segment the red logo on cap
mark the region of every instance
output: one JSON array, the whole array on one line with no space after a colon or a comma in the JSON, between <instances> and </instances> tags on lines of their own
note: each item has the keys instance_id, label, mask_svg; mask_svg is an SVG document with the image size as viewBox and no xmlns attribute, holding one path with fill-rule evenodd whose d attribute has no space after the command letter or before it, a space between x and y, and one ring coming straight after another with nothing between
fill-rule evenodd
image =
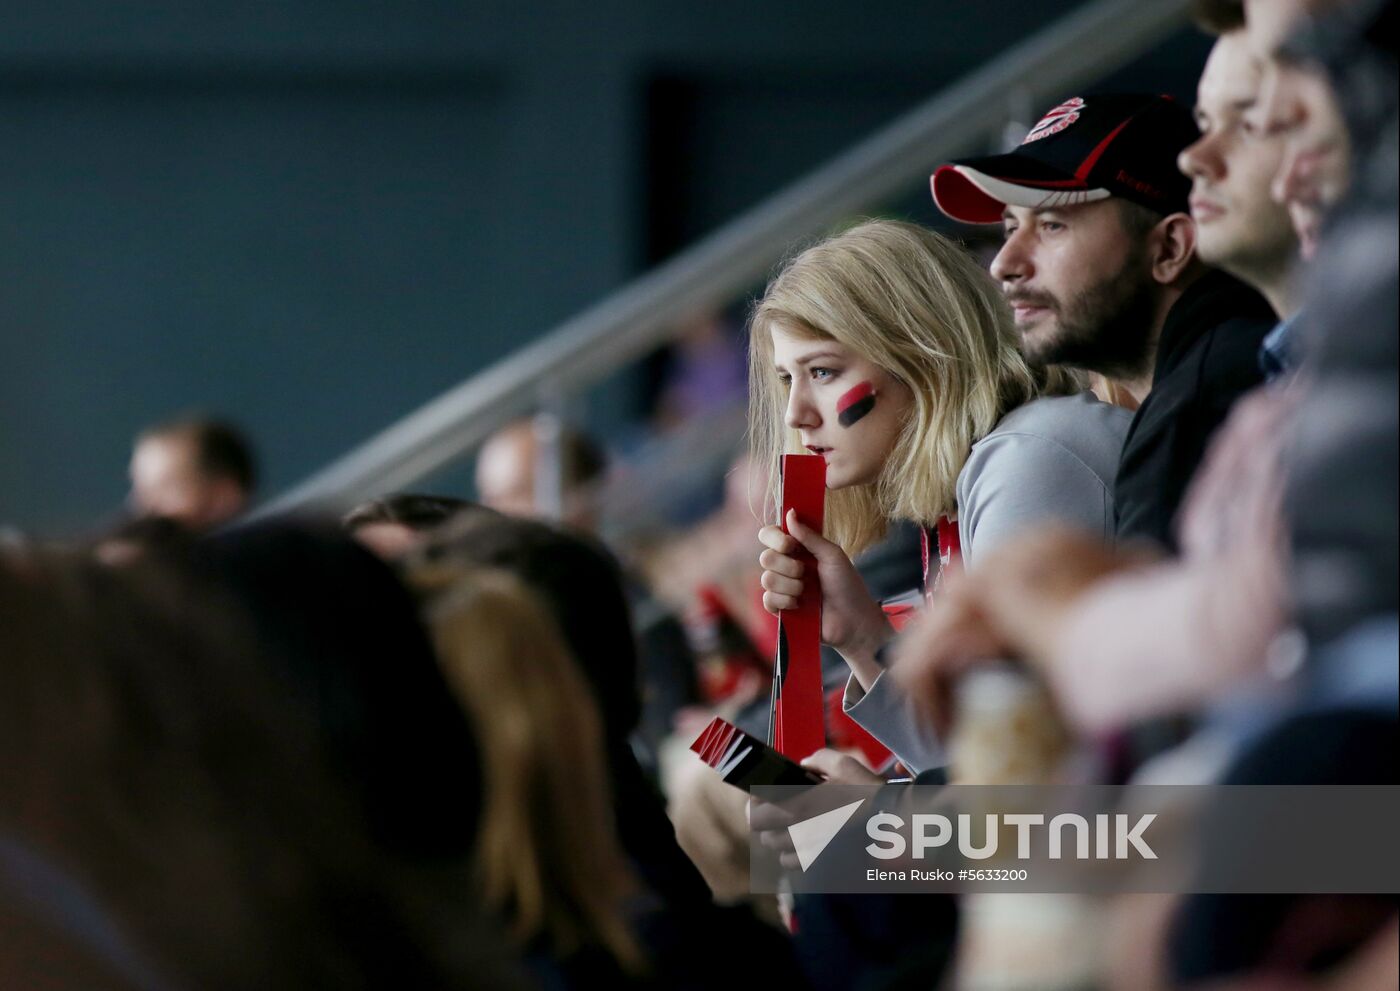
<instances>
[{"instance_id":1,"label":"red logo on cap","mask_svg":"<svg viewBox=\"0 0 1400 991\"><path fill-rule=\"evenodd\" d=\"M1080 113L1085 107L1084 99L1075 97L1050 110L1030 131L1021 144L1025 145L1060 132L1080 118Z\"/></svg>"}]
</instances>

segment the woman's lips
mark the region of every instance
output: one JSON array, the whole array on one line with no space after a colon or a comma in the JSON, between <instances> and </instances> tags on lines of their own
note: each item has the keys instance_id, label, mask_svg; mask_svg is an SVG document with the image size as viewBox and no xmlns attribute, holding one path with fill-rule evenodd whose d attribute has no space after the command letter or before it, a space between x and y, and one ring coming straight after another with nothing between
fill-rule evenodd
<instances>
[{"instance_id":1,"label":"woman's lips","mask_svg":"<svg viewBox=\"0 0 1400 991\"><path fill-rule=\"evenodd\" d=\"M813 454L824 456L832 450L831 448L812 445L806 445L806 449Z\"/></svg>"}]
</instances>

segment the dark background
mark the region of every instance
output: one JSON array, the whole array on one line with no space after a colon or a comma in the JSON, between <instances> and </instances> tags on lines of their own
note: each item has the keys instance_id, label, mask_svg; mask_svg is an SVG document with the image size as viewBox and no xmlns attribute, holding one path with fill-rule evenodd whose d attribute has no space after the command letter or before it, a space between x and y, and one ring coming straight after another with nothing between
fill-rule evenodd
<instances>
[{"instance_id":1,"label":"dark background","mask_svg":"<svg viewBox=\"0 0 1400 991\"><path fill-rule=\"evenodd\" d=\"M257 443L268 494L298 480L396 418L562 320L1074 7L1056 0L853 3L609 0L580 3L130 2L0 5L0 520L45 533L87 527L119 508L131 436L144 424L190 407L219 411L244 424ZM1209 41L1187 29L1104 85L1191 95ZM589 400L588 418L605 428L636 412L648 388L642 371L617 377ZM937 219L922 182L888 210L931 224Z\"/></svg>"}]
</instances>

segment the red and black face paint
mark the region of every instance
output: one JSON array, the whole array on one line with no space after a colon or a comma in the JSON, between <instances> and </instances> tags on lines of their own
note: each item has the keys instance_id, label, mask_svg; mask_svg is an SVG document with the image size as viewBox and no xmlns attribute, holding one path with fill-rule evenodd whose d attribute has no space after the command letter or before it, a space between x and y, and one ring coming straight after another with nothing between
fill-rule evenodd
<instances>
[{"instance_id":1,"label":"red and black face paint","mask_svg":"<svg viewBox=\"0 0 1400 991\"><path fill-rule=\"evenodd\" d=\"M863 382L848 391L838 398L836 405L838 423L844 428L850 428L874 409L875 403L875 392L870 382Z\"/></svg>"}]
</instances>

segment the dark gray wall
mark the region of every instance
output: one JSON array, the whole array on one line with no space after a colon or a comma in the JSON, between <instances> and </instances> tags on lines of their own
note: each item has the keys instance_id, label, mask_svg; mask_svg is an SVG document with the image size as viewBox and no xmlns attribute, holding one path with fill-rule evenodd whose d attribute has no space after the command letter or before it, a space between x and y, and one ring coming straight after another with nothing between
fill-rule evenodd
<instances>
[{"instance_id":1,"label":"dark gray wall","mask_svg":"<svg viewBox=\"0 0 1400 991\"><path fill-rule=\"evenodd\" d=\"M0 521L50 531L87 526L119 506L130 437L144 424L190 406L220 411L243 423L258 443L269 491L292 482L404 412L516 347L1074 5L1054 0L914 3L648 2L446 4L131 2L125 4L59 3L0 11L0 450ZM1184 34L1118 81L1188 96L1206 44ZM638 390L623 377L606 392L593 413L605 423L628 413ZM932 222L922 189L893 207Z\"/></svg>"}]
</instances>

